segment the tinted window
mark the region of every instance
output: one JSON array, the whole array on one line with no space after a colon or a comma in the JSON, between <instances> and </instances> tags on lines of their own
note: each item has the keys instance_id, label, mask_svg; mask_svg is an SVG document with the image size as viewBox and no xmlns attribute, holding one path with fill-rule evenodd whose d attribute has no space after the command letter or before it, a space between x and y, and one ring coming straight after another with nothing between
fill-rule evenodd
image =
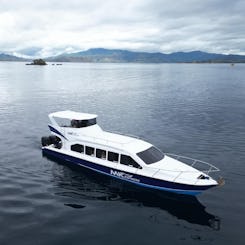
<instances>
[{"instance_id":1,"label":"tinted window","mask_svg":"<svg viewBox=\"0 0 245 245\"><path fill-rule=\"evenodd\" d=\"M108 161L117 162L118 162L119 158L119 154L117 153L112 152L108 152Z\"/></svg>"},{"instance_id":2,"label":"tinted window","mask_svg":"<svg viewBox=\"0 0 245 245\"><path fill-rule=\"evenodd\" d=\"M96 150L96 156L97 158L106 159L106 151L105 150L97 149Z\"/></svg>"},{"instance_id":3,"label":"tinted window","mask_svg":"<svg viewBox=\"0 0 245 245\"><path fill-rule=\"evenodd\" d=\"M138 156L147 164L151 164L159 161L163 159L164 158L164 154L159 150L153 146L148 149L144 151L137 153Z\"/></svg>"},{"instance_id":4,"label":"tinted window","mask_svg":"<svg viewBox=\"0 0 245 245\"><path fill-rule=\"evenodd\" d=\"M91 126L96 124L96 118L88 120L87 119L86 124L87 126Z\"/></svg>"},{"instance_id":5,"label":"tinted window","mask_svg":"<svg viewBox=\"0 0 245 245\"><path fill-rule=\"evenodd\" d=\"M75 144L71 146L71 150L76 152L83 153L84 151L84 146L79 144Z\"/></svg>"},{"instance_id":6,"label":"tinted window","mask_svg":"<svg viewBox=\"0 0 245 245\"><path fill-rule=\"evenodd\" d=\"M86 146L86 154L92 156L94 156L95 149L92 147Z\"/></svg>"},{"instance_id":7,"label":"tinted window","mask_svg":"<svg viewBox=\"0 0 245 245\"><path fill-rule=\"evenodd\" d=\"M84 120L74 120L76 119L71 120L71 127L75 128L79 128L91 126L96 124L96 118L92 118L94 119Z\"/></svg>"},{"instance_id":8,"label":"tinted window","mask_svg":"<svg viewBox=\"0 0 245 245\"><path fill-rule=\"evenodd\" d=\"M141 168L139 169L143 168L137 163L129 156L125 155L121 155L121 158L120 163L125 165L132 166L136 168Z\"/></svg>"}]
</instances>

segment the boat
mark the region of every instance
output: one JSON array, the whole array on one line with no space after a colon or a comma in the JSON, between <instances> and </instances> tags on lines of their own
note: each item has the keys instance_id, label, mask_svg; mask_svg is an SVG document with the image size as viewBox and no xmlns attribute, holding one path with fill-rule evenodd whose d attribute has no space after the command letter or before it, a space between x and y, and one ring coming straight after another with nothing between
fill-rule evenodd
<instances>
[{"instance_id":1,"label":"boat","mask_svg":"<svg viewBox=\"0 0 245 245\"><path fill-rule=\"evenodd\" d=\"M164 191L187 195L197 195L210 188L220 185L222 181L209 175L220 170L210 163L174 154L164 153L153 145L138 137L105 131L97 124L97 115L93 114L81 113L67 110L69 111L63 111L55 112L48 115L51 123L48 126L51 132L50 136L44 136L41 140L43 153L49 156L62 160L72 165L76 165L125 181L144 187Z\"/></svg>"}]
</instances>

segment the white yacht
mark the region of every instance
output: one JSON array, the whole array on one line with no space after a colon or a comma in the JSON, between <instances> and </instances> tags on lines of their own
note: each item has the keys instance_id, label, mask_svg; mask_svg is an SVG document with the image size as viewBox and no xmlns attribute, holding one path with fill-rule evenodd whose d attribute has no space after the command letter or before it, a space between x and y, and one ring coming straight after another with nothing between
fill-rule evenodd
<instances>
[{"instance_id":1,"label":"white yacht","mask_svg":"<svg viewBox=\"0 0 245 245\"><path fill-rule=\"evenodd\" d=\"M62 111L49 114L50 123L49 128L52 135L48 137L42 137L42 147L43 153L66 161L70 164L75 164L109 176L133 183L144 187L173 192L181 194L197 195L203 191L218 185L219 181L208 175L212 172L220 171L213 165L201 161L181 156L170 154L165 154L151 144L139 138L103 131L96 121L97 115L92 114L80 113L72 111ZM201 170L196 169L199 164L206 167Z\"/></svg>"}]
</instances>

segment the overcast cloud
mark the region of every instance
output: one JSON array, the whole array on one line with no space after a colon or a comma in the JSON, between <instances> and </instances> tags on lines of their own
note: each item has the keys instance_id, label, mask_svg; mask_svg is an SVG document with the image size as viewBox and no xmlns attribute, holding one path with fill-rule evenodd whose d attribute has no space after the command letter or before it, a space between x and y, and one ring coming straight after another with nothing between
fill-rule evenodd
<instances>
[{"instance_id":1,"label":"overcast cloud","mask_svg":"<svg viewBox=\"0 0 245 245\"><path fill-rule=\"evenodd\" d=\"M43 0L39 1L31 0L0 0L0 51L19 54L40 56L44 57L59 54L65 52L73 52L96 47L124 49L137 51L158 52L168 53L178 51L200 50L209 52L245 54L245 0L239 0L226 1L222 0L183 0L179 1L167 0L87 0Z\"/></svg>"}]
</instances>

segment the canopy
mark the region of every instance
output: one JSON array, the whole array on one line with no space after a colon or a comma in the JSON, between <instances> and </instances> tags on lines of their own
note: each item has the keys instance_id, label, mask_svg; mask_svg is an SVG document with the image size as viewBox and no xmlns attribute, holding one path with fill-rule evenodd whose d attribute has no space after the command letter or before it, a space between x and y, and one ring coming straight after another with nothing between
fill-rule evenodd
<instances>
[{"instance_id":1,"label":"canopy","mask_svg":"<svg viewBox=\"0 0 245 245\"><path fill-rule=\"evenodd\" d=\"M66 110L68 111L62 111L56 112L49 114L49 117L53 117L69 119L72 120L72 119L79 120L86 120L93 119L97 117L97 115L93 114L82 113Z\"/></svg>"}]
</instances>

